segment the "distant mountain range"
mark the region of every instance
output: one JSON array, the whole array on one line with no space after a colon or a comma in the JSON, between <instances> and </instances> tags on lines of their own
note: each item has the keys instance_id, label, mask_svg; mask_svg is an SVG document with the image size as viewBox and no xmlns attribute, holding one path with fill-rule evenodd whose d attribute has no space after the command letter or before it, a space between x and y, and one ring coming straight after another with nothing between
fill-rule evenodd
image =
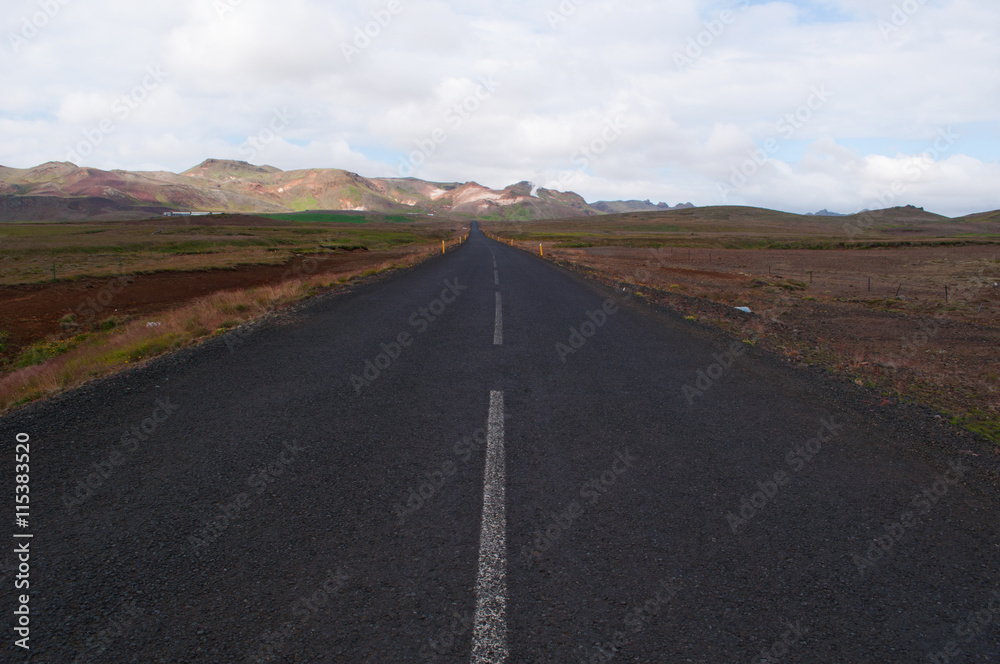
<instances>
[{"instance_id":1,"label":"distant mountain range","mask_svg":"<svg viewBox=\"0 0 1000 664\"><path fill-rule=\"evenodd\" d=\"M340 169L312 169L289 171L237 161L209 159L182 174L163 172L104 171L63 162L51 162L29 169L0 168L0 221L103 219L115 220L180 211L273 214L312 210L451 215L474 218L524 220L562 218L626 212L665 210L694 207L689 203L673 208L664 203L655 205L648 201L602 201L589 205L579 194L536 188L530 182L521 182L496 191L475 183L439 183L410 178L368 178Z\"/></svg>"},{"instance_id":2,"label":"distant mountain range","mask_svg":"<svg viewBox=\"0 0 1000 664\"><path fill-rule=\"evenodd\" d=\"M615 214L636 212L675 210L694 208L695 206L689 202L676 205L672 207L666 203L653 204L648 199L644 201L633 200L627 201L599 201L590 206L608 214Z\"/></svg>"}]
</instances>

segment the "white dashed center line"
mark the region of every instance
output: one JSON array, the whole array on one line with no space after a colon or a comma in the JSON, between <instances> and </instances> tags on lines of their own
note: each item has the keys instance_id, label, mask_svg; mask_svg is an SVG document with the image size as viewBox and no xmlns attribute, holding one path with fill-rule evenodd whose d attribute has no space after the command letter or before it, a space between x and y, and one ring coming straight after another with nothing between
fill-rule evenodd
<instances>
[{"instance_id":1,"label":"white dashed center line","mask_svg":"<svg viewBox=\"0 0 1000 664\"><path fill-rule=\"evenodd\" d=\"M498 291L496 294L496 313L495 322L494 345L503 345L502 305L501 307L501 295Z\"/></svg>"},{"instance_id":2,"label":"white dashed center line","mask_svg":"<svg viewBox=\"0 0 1000 664\"><path fill-rule=\"evenodd\" d=\"M498 271L495 270L495 286L499 286L499 276Z\"/></svg>"},{"instance_id":3,"label":"white dashed center line","mask_svg":"<svg viewBox=\"0 0 1000 664\"><path fill-rule=\"evenodd\" d=\"M471 660L472 664L504 664L508 655L506 617L506 604L507 594L506 571L507 552L506 541L504 421L504 407L503 392L491 390L487 434L487 444L476 597L476 603Z\"/></svg>"}]
</instances>

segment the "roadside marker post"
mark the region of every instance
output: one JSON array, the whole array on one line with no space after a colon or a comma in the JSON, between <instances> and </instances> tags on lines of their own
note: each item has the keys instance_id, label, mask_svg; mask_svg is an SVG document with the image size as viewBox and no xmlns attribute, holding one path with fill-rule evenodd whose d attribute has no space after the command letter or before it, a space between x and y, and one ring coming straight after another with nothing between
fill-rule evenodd
<instances>
[{"instance_id":1,"label":"roadside marker post","mask_svg":"<svg viewBox=\"0 0 1000 664\"><path fill-rule=\"evenodd\" d=\"M446 253L445 252L445 242L446 241L442 240L442 254Z\"/></svg>"}]
</instances>

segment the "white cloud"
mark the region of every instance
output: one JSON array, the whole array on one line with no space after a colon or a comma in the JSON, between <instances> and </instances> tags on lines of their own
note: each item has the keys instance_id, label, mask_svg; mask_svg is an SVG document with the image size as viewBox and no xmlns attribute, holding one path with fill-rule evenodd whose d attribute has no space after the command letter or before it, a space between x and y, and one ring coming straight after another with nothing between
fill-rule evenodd
<instances>
[{"instance_id":1,"label":"white cloud","mask_svg":"<svg viewBox=\"0 0 1000 664\"><path fill-rule=\"evenodd\" d=\"M892 156L876 155L863 156L836 144L829 138L811 144L804 159L795 165L773 159L727 200L716 195L716 202L741 203L765 207L777 207L797 212L809 212L824 208L840 211L856 211L908 204L917 205L951 217L997 208L996 186L1000 179L1000 166L995 162L988 163L963 155L942 155L935 159L929 153Z\"/></svg>"},{"instance_id":2,"label":"white cloud","mask_svg":"<svg viewBox=\"0 0 1000 664\"><path fill-rule=\"evenodd\" d=\"M99 93L72 92L63 97L56 112L56 116L60 122L69 124L86 123L97 121L109 114L114 99L107 95Z\"/></svg>"},{"instance_id":3,"label":"white cloud","mask_svg":"<svg viewBox=\"0 0 1000 664\"><path fill-rule=\"evenodd\" d=\"M837 206L846 211L872 206L869 198L920 158L877 147L863 154L844 146L849 142L933 141L938 129L953 126L974 142L978 128L997 122L1000 15L991 0L942 0L921 5L912 15L893 15L894 0L709 1L579 0L574 11L560 13L560 1L491 3L484 0L399 2L400 12L388 12L389 0L367 0L351 3L181 0L123 6L110 0L70 1L15 52L8 42L39 7L31 1L13 0L0 29L3 36L0 163L22 167L61 158L110 112L111 104L141 84L148 66L161 66L169 78L125 118L111 114L117 126L85 161L97 167L186 169L207 157L241 158L240 144L266 126L275 109L286 109L296 117L256 158L284 169L334 165L374 176L396 174L399 160L440 126L449 133L417 175L440 180L477 180L495 188L524 179L557 183L563 170L577 170L569 184L590 200L619 197L718 204L720 188L754 149L775 137L783 146L729 200L801 211ZM992 192L1000 189L997 161L968 158L959 151L939 155L901 199L950 214L998 206ZM480 77L491 73L502 85L457 127L449 125L445 113L474 90ZM579 149L599 136L605 120L622 116L628 128L583 168L572 162ZM785 137L777 123L803 106L817 85L834 95ZM342 51L367 27L369 44L347 59ZM691 66L681 70L674 59L698 43ZM220 16L216 6L227 1L233 8ZM551 11L564 20L550 25ZM363 156L374 148L381 159Z\"/></svg>"}]
</instances>

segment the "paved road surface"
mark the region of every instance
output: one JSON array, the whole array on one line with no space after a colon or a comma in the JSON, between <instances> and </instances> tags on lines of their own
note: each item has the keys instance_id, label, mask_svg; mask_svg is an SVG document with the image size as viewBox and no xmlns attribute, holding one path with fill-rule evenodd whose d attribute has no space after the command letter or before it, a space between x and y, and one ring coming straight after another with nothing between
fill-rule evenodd
<instances>
[{"instance_id":1,"label":"paved road surface","mask_svg":"<svg viewBox=\"0 0 1000 664\"><path fill-rule=\"evenodd\" d=\"M455 662L1000 662L1000 508L996 451L953 433L919 408L884 408L860 390L761 356L754 350L487 238L474 228L469 242L402 275L314 302L284 319L222 339L4 418L0 430L11 451L19 431L31 438L31 662ZM28 661L14 642L14 554L2 558L7 638L0 661ZM13 458L5 464L5 495L13 495Z\"/></svg>"}]
</instances>

